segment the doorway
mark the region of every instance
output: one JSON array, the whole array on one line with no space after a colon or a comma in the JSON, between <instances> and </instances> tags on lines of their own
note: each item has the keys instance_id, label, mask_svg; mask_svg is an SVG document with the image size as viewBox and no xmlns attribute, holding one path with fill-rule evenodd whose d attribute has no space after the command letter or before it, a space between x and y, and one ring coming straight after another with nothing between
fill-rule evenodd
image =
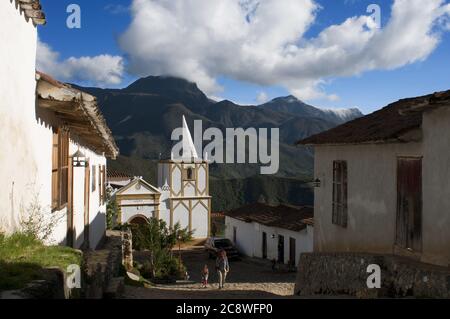
<instances>
[{"instance_id":1,"label":"doorway","mask_svg":"<svg viewBox=\"0 0 450 319\"><path fill-rule=\"evenodd\" d=\"M90 229L90 217L89 213L90 201L90 167L89 163L88 163L85 168L85 173L84 194L84 241L83 246L85 249L89 249L90 247L89 233Z\"/></svg>"},{"instance_id":2,"label":"doorway","mask_svg":"<svg viewBox=\"0 0 450 319\"><path fill-rule=\"evenodd\" d=\"M280 235L278 237L278 262L284 264L284 236Z\"/></svg>"},{"instance_id":3,"label":"doorway","mask_svg":"<svg viewBox=\"0 0 450 319\"><path fill-rule=\"evenodd\" d=\"M396 245L400 248L415 252L422 252L422 158L398 158L397 171L397 206L396 229Z\"/></svg>"},{"instance_id":4,"label":"doorway","mask_svg":"<svg viewBox=\"0 0 450 319\"><path fill-rule=\"evenodd\" d=\"M73 202L73 160L70 156L68 159L68 173L67 200L67 223L66 242L66 246L74 248L74 239L75 235L74 230L74 225Z\"/></svg>"},{"instance_id":5,"label":"doorway","mask_svg":"<svg viewBox=\"0 0 450 319\"><path fill-rule=\"evenodd\" d=\"M293 266L295 267L296 263L296 239L291 237L289 239L289 263Z\"/></svg>"},{"instance_id":6,"label":"doorway","mask_svg":"<svg viewBox=\"0 0 450 319\"><path fill-rule=\"evenodd\" d=\"M263 259L267 259L267 234L268 233L264 232L262 234L262 257Z\"/></svg>"}]
</instances>

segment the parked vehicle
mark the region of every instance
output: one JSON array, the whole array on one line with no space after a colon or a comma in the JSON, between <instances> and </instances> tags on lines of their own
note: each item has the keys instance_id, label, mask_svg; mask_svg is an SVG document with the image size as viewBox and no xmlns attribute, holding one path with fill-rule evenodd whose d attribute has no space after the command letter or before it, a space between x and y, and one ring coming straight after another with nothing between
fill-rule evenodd
<instances>
[{"instance_id":1,"label":"parked vehicle","mask_svg":"<svg viewBox=\"0 0 450 319\"><path fill-rule=\"evenodd\" d=\"M232 242L228 239L227 238L223 238L211 237L212 238L208 238L204 246L206 251L208 252L209 259L210 258L216 258L219 251L224 250L225 250L226 253L228 258L231 259L235 258L239 258L239 253L238 251Z\"/></svg>"}]
</instances>

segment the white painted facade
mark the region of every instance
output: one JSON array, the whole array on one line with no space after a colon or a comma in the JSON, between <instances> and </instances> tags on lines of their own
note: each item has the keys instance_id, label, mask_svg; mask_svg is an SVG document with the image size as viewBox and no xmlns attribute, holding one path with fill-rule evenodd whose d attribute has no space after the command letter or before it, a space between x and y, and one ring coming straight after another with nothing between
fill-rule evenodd
<instances>
[{"instance_id":1,"label":"white painted facade","mask_svg":"<svg viewBox=\"0 0 450 319\"><path fill-rule=\"evenodd\" d=\"M284 237L283 246L284 244L284 263L287 264L290 259L290 238L295 239L295 259L294 264L297 265L301 254L313 251L313 235L314 233L313 226L306 225L306 228L300 231L293 231L276 227L271 227L255 222L247 222L227 216L225 216L225 237L235 242L236 247L240 253L250 257L263 258L263 233L266 233L267 247L267 260L278 259L279 254L278 247L280 235ZM236 238L233 237L236 233Z\"/></svg>"},{"instance_id":2,"label":"white painted facade","mask_svg":"<svg viewBox=\"0 0 450 319\"><path fill-rule=\"evenodd\" d=\"M44 154L39 152L39 141L46 138L47 130L44 123L39 123L36 114L35 100L36 80L35 81L36 63L37 31L32 21L28 21L15 3L8 0L0 2L0 39L2 46L0 53L0 175L4 188L0 195L0 226L5 231L9 231L18 226L20 215L33 200L33 196L38 196L44 205L50 200L45 195L48 191L48 184L39 182L44 174L38 163L46 162L51 154Z\"/></svg>"},{"instance_id":3,"label":"white painted facade","mask_svg":"<svg viewBox=\"0 0 450 319\"><path fill-rule=\"evenodd\" d=\"M154 217L164 221L169 227L173 227L178 222L182 228L187 228L193 232L193 237L197 239L209 237L210 229L211 198L209 194L209 168L207 162L198 157L186 122L183 116L183 153L180 158L160 161L157 172L158 180L157 188L141 179L136 179L126 186L117 191L116 197L121 210L119 222L123 224L128 223L138 217L150 218ZM139 190L134 189L137 184L141 186Z\"/></svg>"},{"instance_id":4,"label":"white painted facade","mask_svg":"<svg viewBox=\"0 0 450 319\"><path fill-rule=\"evenodd\" d=\"M29 22L13 1L0 1L0 40L7 48L0 50L0 174L4 189L0 194L0 231L11 233L20 229L21 220L28 216L32 207L39 206L42 213L49 218L56 215L61 217L47 244L66 244L68 231L68 211L66 206L60 211L51 211L53 130L62 124L54 112L40 107L36 94L37 85L36 62L37 30L30 18ZM74 247L79 248L83 242L85 223L84 216L85 168L73 167L73 219ZM90 189L89 204L89 240L91 248L95 248L104 236L106 225L106 206L100 203L98 185L95 190ZM106 155L94 151L83 143L76 134L70 133L69 156L80 149L89 160L90 165L106 165Z\"/></svg>"},{"instance_id":5,"label":"white painted facade","mask_svg":"<svg viewBox=\"0 0 450 319\"><path fill-rule=\"evenodd\" d=\"M322 185L315 189L315 203L314 252L364 252L388 254L398 253L395 247L397 201L397 157L422 157L422 248L419 259L424 262L446 266L450 265L450 141L450 107L441 107L423 113L422 127L419 133L420 141L405 143L347 145L332 146L320 145L315 146L315 177L320 179ZM332 224L332 202L333 164L335 160L347 161L348 181L348 224L346 229Z\"/></svg>"},{"instance_id":6,"label":"white painted facade","mask_svg":"<svg viewBox=\"0 0 450 319\"><path fill-rule=\"evenodd\" d=\"M161 202L159 218L163 220L170 226L180 223L181 227L193 230L193 238L208 238L210 231L211 197L209 194L209 163L198 156L184 116L183 117L183 149L182 147L183 154L178 158L172 156L171 160L161 161L158 165L158 187L161 193ZM189 170L191 176L187 175Z\"/></svg>"},{"instance_id":7,"label":"white painted facade","mask_svg":"<svg viewBox=\"0 0 450 319\"><path fill-rule=\"evenodd\" d=\"M137 217L144 217L145 219L156 218L158 217L159 209L159 202L160 194L159 190L140 178L136 178L126 186L117 191L114 196L120 209L119 222L123 224L130 223Z\"/></svg>"}]
</instances>

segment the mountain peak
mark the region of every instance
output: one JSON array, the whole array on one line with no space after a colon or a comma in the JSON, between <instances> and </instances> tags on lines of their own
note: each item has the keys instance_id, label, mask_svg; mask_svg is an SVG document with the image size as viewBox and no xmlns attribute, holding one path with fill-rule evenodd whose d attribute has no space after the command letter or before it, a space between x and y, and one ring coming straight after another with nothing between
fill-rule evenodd
<instances>
[{"instance_id":1,"label":"mountain peak","mask_svg":"<svg viewBox=\"0 0 450 319\"><path fill-rule=\"evenodd\" d=\"M289 96L281 97L276 98L269 102L270 103L274 102L279 103L281 102L286 103L300 103L304 104L303 102L294 96L292 95L287 95Z\"/></svg>"},{"instance_id":2,"label":"mountain peak","mask_svg":"<svg viewBox=\"0 0 450 319\"><path fill-rule=\"evenodd\" d=\"M202 92L198 88L196 84L185 79L177 77L169 76L148 76L139 79L133 83L128 86L125 90L130 91L135 91L137 90L141 93L145 93L149 90L153 91L157 91L166 89L171 88L185 89Z\"/></svg>"},{"instance_id":3,"label":"mountain peak","mask_svg":"<svg viewBox=\"0 0 450 319\"><path fill-rule=\"evenodd\" d=\"M197 84L189 81L185 79L171 76L150 76L139 79L124 89L125 92L132 93L139 93L152 94L167 97L178 102L183 102L188 106L195 108L198 107L202 107L209 104L209 100L205 94L198 88Z\"/></svg>"}]
</instances>

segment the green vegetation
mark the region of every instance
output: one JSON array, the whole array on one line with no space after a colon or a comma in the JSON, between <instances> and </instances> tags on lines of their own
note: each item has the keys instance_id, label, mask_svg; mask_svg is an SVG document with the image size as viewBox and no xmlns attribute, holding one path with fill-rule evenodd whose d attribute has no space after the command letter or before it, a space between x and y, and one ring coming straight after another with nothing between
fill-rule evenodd
<instances>
[{"instance_id":1,"label":"green vegetation","mask_svg":"<svg viewBox=\"0 0 450 319\"><path fill-rule=\"evenodd\" d=\"M21 233L16 233L10 236L5 236L0 234L0 291L4 290L21 289L31 281L43 278L43 269L47 267L58 267L64 270L71 264L81 264L82 257L80 253L71 248L59 246L46 246L33 235Z\"/></svg>"},{"instance_id":2,"label":"green vegetation","mask_svg":"<svg viewBox=\"0 0 450 319\"><path fill-rule=\"evenodd\" d=\"M115 226L116 228L117 216L118 218L120 212L120 208L117 204L116 199L112 199L108 191L107 196L106 219L107 229L114 229Z\"/></svg>"},{"instance_id":3,"label":"green vegetation","mask_svg":"<svg viewBox=\"0 0 450 319\"><path fill-rule=\"evenodd\" d=\"M153 218L148 223L139 225L127 225L124 227L130 227L133 234L133 248L137 250L149 250L149 259L144 264L137 267L144 278L152 280L175 280L184 277L186 269L182 263L181 258L174 256L173 251L174 247L178 244L186 243L192 239L192 231L181 228L179 223L175 224L173 228L169 228L164 221Z\"/></svg>"}]
</instances>

